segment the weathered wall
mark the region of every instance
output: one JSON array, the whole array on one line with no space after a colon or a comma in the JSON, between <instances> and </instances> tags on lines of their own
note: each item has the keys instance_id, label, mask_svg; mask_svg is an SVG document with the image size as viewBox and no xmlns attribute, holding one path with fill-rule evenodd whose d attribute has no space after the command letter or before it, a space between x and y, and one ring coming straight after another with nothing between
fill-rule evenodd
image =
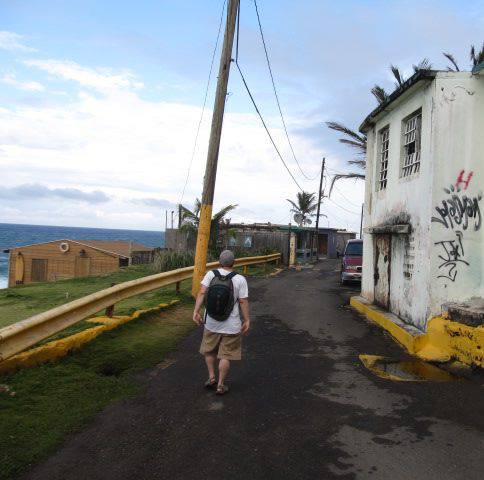
<instances>
[{"instance_id":1,"label":"weathered wall","mask_svg":"<svg viewBox=\"0 0 484 480\"><path fill-rule=\"evenodd\" d=\"M440 315L442 303L453 301L461 302L473 297L484 297L484 228L482 216L484 183L484 78L475 76L468 73L452 74L440 73L436 80L435 96L434 155L437 167L433 181L431 237L431 267L429 313L433 315Z\"/></svg>"},{"instance_id":2,"label":"weathered wall","mask_svg":"<svg viewBox=\"0 0 484 480\"><path fill-rule=\"evenodd\" d=\"M424 328L427 313L429 276L430 220L432 185L430 180L433 168L431 146L433 110L432 105L432 84L427 83L411 95L404 95L392 104L388 112L368 134L368 142L365 201L364 227L411 223L412 235L392 235L390 263L390 310L418 328ZM402 121L420 108L422 109L421 154L420 172L407 177L401 177ZM364 250L362 294L368 301L374 302L374 235L364 233ZM378 190L379 163L378 152L378 131L389 125L389 157L387 182L387 189Z\"/></svg>"},{"instance_id":3,"label":"weathered wall","mask_svg":"<svg viewBox=\"0 0 484 480\"><path fill-rule=\"evenodd\" d=\"M442 304L451 301L462 301L474 296L484 296L484 236L480 210L482 203L484 179L484 79L467 73L454 73L440 72L433 82L402 98L376 125L368 136L368 155L364 227L409 222L412 228L411 235L392 235L390 298L390 310L418 328L425 330L429 317L440 314ZM420 172L407 178L400 178L400 168L402 119L422 107L422 144ZM388 182L387 188L381 192L376 189L378 184L377 131L390 124L390 144ZM362 295L370 301L374 301L374 235L365 232Z\"/></svg>"},{"instance_id":4,"label":"weathered wall","mask_svg":"<svg viewBox=\"0 0 484 480\"><path fill-rule=\"evenodd\" d=\"M15 265L18 252L21 252L24 260L24 279L23 283L27 284L32 282L32 259L47 259L47 274L46 281L50 281L87 275L97 275L114 271L119 268L119 257L107 254L87 246L68 241L69 247L69 251L64 253L60 251L60 244L64 241L55 241L48 243L16 248L10 251L9 274L9 287L15 286ZM87 263L81 269L79 261L81 257L81 251L85 251L85 255L81 258L87 259Z\"/></svg>"}]
</instances>

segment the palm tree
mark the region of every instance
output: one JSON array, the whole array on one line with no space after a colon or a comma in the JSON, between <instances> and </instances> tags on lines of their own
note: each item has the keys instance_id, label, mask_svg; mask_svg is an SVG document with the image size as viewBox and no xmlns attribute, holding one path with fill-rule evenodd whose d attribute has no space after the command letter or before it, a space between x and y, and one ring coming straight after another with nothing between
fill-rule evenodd
<instances>
[{"instance_id":1,"label":"palm tree","mask_svg":"<svg viewBox=\"0 0 484 480\"><path fill-rule=\"evenodd\" d=\"M371 90L371 92L377 100L379 104L381 104L387 101L389 95L388 94L384 89L384 88L378 85L375 85Z\"/></svg>"},{"instance_id":2,"label":"palm tree","mask_svg":"<svg viewBox=\"0 0 484 480\"><path fill-rule=\"evenodd\" d=\"M289 199L286 200L293 206L290 211L296 214L295 217L296 220L296 216L300 219L296 221L300 227L305 225L309 225L312 223L311 216L315 216L313 212L317 209L317 205L316 194L303 191L297 193L297 201L295 202Z\"/></svg>"},{"instance_id":3,"label":"palm tree","mask_svg":"<svg viewBox=\"0 0 484 480\"><path fill-rule=\"evenodd\" d=\"M367 138L365 134L360 134L338 122L326 122L326 124L329 128L345 135L347 137L339 138L339 142L348 145L356 150L356 155L353 159L348 161L348 164L355 165L364 172L366 165L366 159L365 159L367 147ZM329 192L329 195L331 195L335 182L341 179L365 179L365 174L358 172L350 172L345 174L335 174L332 179Z\"/></svg>"},{"instance_id":4,"label":"palm tree","mask_svg":"<svg viewBox=\"0 0 484 480\"><path fill-rule=\"evenodd\" d=\"M475 67L481 63L484 62L484 41L480 51L476 52L474 45L471 46L470 55L472 66Z\"/></svg>"},{"instance_id":5,"label":"palm tree","mask_svg":"<svg viewBox=\"0 0 484 480\"><path fill-rule=\"evenodd\" d=\"M478 65L484 61L484 42L480 51L476 51L476 49L474 45L471 46L470 53L471 66L472 68ZM446 70L454 72L459 72L460 70L457 62L452 54L447 52L443 52L443 55L451 62L452 66L448 66Z\"/></svg>"},{"instance_id":6,"label":"palm tree","mask_svg":"<svg viewBox=\"0 0 484 480\"><path fill-rule=\"evenodd\" d=\"M181 208L181 231L188 233L194 233L198 231L200 216L201 202L197 197L193 211L182 205ZM210 245L215 246L219 230L221 224L227 225L230 223L230 219L225 219L226 215L237 207L237 204L231 204L226 206L212 216L210 234Z\"/></svg>"}]
</instances>

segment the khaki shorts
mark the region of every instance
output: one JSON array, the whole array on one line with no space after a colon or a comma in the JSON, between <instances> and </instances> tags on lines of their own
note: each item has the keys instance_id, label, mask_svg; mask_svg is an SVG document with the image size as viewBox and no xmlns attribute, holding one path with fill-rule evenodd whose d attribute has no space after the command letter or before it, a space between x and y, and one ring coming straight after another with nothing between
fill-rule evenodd
<instances>
[{"instance_id":1,"label":"khaki shorts","mask_svg":"<svg viewBox=\"0 0 484 480\"><path fill-rule=\"evenodd\" d=\"M236 334L227 334L211 332L205 328L200 348L200 354L205 355L211 353L216 353L218 359L237 360L241 360L242 335L240 333Z\"/></svg>"}]
</instances>

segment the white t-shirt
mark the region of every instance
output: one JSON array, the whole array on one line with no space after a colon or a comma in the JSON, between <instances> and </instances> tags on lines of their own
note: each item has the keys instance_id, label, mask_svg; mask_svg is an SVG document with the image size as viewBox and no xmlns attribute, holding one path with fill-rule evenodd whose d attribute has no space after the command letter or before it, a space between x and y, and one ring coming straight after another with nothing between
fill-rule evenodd
<instances>
[{"instance_id":1,"label":"white t-shirt","mask_svg":"<svg viewBox=\"0 0 484 480\"><path fill-rule=\"evenodd\" d=\"M241 322L238 299L248 298L248 287L246 279L241 275L237 273L232 279L234 290L234 307L229 317L224 321L218 321L212 318L207 313L205 328L211 332L229 334L238 334L241 330ZM200 284L208 288L215 275L212 271L208 271ZM222 276L228 275L231 271L221 268L216 270L218 270Z\"/></svg>"}]
</instances>

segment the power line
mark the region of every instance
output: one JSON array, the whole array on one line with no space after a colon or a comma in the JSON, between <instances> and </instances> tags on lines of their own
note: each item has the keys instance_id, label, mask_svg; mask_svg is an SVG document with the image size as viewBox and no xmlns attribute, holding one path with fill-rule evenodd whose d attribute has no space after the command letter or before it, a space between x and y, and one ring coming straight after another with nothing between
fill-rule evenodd
<instances>
[{"instance_id":1,"label":"power line","mask_svg":"<svg viewBox=\"0 0 484 480\"><path fill-rule=\"evenodd\" d=\"M354 215L360 216L360 213L354 212L349 210L344 207L343 207L337 203L332 199L329 197L327 197L329 201L331 201L334 205L347 212Z\"/></svg>"},{"instance_id":2,"label":"power line","mask_svg":"<svg viewBox=\"0 0 484 480\"><path fill-rule=\"evenodd\" d=\"M257 113L268 136L278 155L284 166L294 182L301 191L303 190L297 181L287 165L279 150L276 145L274 140L266 124L250 90L243 74L237 61L235 63L240 74L244 85L249 96Z\"/></svg>"},{"instance_id":3,"label":"power line","mask_svg":"<svg viewBox=\"0 0 484 480\"><path fill-rule=\"evenodd\" d=\"M224 0L222 7L216 40L212 55L208 78L205 92L202 110L201 115L199 120L195 137L194 144L190 161L185 182L180 199L179 204L182 203L188 182L194 158L196 151L198 139L204 115L206 105L208 97L208 93L212 74L215 57L218 46L222 26L223 22L223 17L227 0Z\"/></svg>"},{"instance_id":4,"label":"power line","mask_svg":"<svg viewBox=\"0 0 484 480\"><path fill-rule=\"evenodd\" d=\"M310 180L314 180L319 176L319 172L315 177L312 178L306 175L302 169L296 155L290 139L282 111L279 99L271 66L266 43L261 23L257 2L257 0L254 0L254 3L261 37L266 59L266 61L270 75L273 89L281 119L287 140L291 150L294 159L301 173L306 179ZM238 59L238 47L237 49L237 61Z\"/></svg>"},{"instance_id":5,"label":"power line","mask_svg":"<svg viewBox=\"0 0 484 480\"><path fill-rule=\"evenodd\" d=\"M336 184L334 187L335 189L343 199L351 205L355 207L361 208L361 204L359 205L352 203L354 202L349 201L347 197L336 187Z\"/></svg>"}]
</instances>

